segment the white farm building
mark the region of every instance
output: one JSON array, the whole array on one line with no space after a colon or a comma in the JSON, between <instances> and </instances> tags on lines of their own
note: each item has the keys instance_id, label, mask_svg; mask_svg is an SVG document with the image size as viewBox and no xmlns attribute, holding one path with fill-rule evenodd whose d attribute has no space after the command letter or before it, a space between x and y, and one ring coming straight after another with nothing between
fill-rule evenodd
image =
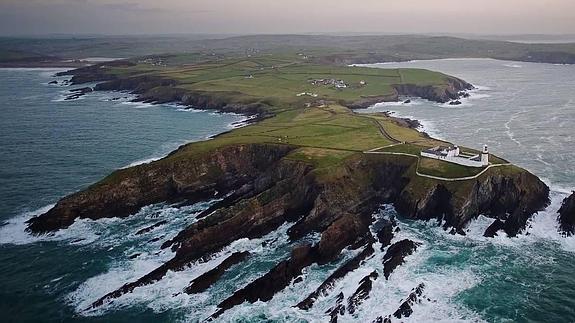
<instances>
[{"instance_id":1,"label":"white farm building","mask_svg":"<svg viewBox=\"0 0 575 323\"><path fill-rule=\"evenodd\" d=\"M485 167L489 165L489 154L488 149L486 144L480 154L471 154L462 152L458 146L450 146L448 147L440 146L429 149L424 150L421 152L421 156L424 157L440 160L457 164L470 167Z\"/></svg>"}]
</instances>

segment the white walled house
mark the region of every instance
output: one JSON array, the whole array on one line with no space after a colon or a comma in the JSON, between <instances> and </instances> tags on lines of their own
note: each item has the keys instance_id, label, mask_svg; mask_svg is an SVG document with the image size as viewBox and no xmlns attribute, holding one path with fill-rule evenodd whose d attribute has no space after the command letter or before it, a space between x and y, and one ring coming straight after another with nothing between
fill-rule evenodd
<instances>
[{"instance_id":1,"label":"white walled house","mask_svg":"<svg viewBox=\"0 0 575 323\"><path fill-rule=\"evenodd\" d=\"M485 167L489 165L489 154L487 146L485 145L481 154L477 155L473 155L461 152L459 146L452 146L448 147L440 146L424 150L421 152L421 156L423 157L435 159L470 167Z\"/></svg>"}]
</instances>

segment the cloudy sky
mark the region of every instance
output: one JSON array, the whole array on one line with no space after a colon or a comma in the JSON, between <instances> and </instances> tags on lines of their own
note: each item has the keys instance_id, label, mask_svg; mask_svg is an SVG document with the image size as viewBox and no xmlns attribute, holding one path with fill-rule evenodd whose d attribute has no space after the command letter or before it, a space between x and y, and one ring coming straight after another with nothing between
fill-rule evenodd
<instances>
[{"instance_id":1,"label":"cloudy sky","mask_svg":"<svg viewBox=\"0 0 575 323\"><path fill-rule=\"evenodd\" d=\"M575 0L355 0L159 0L0 0L0 35L25 34L75 33L114 34L209 33L289 33L320 32L451 33L510 34L514 33L559 34L575 34Z\"/></svg>"}]
</instances>

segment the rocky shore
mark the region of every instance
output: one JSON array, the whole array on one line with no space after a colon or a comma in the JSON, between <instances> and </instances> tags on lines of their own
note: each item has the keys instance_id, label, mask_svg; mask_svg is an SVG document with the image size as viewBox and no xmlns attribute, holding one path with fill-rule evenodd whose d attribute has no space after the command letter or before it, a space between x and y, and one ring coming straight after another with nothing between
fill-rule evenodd
<instances>
[{"instance_id":1,"label":"rocky shore","mask_svg":"<svg viewBox=\"0 0 575 323\"><path fill-rule=\"evenodd\" d=\"M373 254L373 245L376 240L388 250L382 260L384 275L380 278L377 272L364 277L353 295L345 295L329 314L334 322L342 312L352 313L369 295L374 280L388 278L420 245L412 240L392 241L395 230L393 222L383 226L374 238L370 230L374 214L382 204L393 204L402 217L425 220L436 219L451 233L464 234L468 223L481 214L491 217L497 226L485 234L491 236L501 232L513 237L523 230L530 217L548 205L549 188L535 176L521 169L494 169L472 181L456 182L440 182L416 176L417 160L406 156L355 154L333 169L329 177L320 176L315 165L287 157L298 147L282 143L226 144L199 152L189 147L183 147L158 161L116 171L100 182L62 199L48 212L28 221L28 231L34 234L43 234L69 227L78 219L95 219L130 216L143 207L155 203L185 201L189 203L220 199L215 205L198 216L199 220L164 242L161 248L170 248L176 253L173 258L149 273L98 299L89 308L96 308L138 288L159 281L170 271L179 271L196 262L209 257L238 239L262 237L286 223L290 223L289 240L297 244L287 259L281 261L265 274L237 291L220 303L214 317L243 302L266 301L298 279L304 269L313 264L324 264L336 261L343 249L362 250L296 306L303 310L311 308L318 296L329 292L334 283ZM100 81L95 90L128 90L139 95L139 100L156 103L176 101L187 105L222 111L258 115L260 119L271 116L265 103L240 104L227 102L224 98L208 93L189 92L176 87L176 81L149 76L140 76L123 79L100 72L97 66L70 72L73 84ZM440 102L446 102L455 98L470 85L453 77L449 87L441 89L417 86L396 86L397 95L417 96ZM192 282L185 292L192 293L208 288L230 267L243 261L250 254L240 253L227 259L212 271ZM424 286L419 286L394 316L400 318L409 315L409 308L422 293ZM299 244L300 239L311 233L320 233L318 243ZM349 104L354 107L364 107L370 100Z\"/></svg>"},{"instance_id":2,"label":"rocky shore","mask_svg":"<svg viewBox=\"0 0 575 323\"><path fill-rule=\"evenodd\" d=\"M446 228L464 234L465 225L480 214L485 214L504 224L501 228L511 237L522 230L530 216L547 205L547 187L536 177L528 173L488 175L459 187L435 183L423 190L414 173L414 159L364 155L350 160L341 169L341 174L328 182L317 177L309 164L283 158L294 148L287 145L254 144L227 147L192 158L181 159L175 154L161 161L116 172L100 183L63 199L50 211L29 221L29 231L39 234L65 228L80 218L127 217L146 205L166 201L201 201L220 196L225 203L163 244L176 252L174 258L155 270L96 301L92 307L98 307L138 287L151 284L161 279L169 270L177 271L218 251L238 239L260 237L274 230L284 223L293 223L288 235L293 242L312 232L320 232L321 238L317 244L296 247L288 259L280 263L266 274L220 304L221 312L245 301L268 300L294 280L304 268L314 263L322 264L335 260L343 249L370 241L369 228L372 222L372 215L382 203L393 203L400 214L410 218L428 220L433 218L442 220ZM384 260L385 278L418 246L411 241L401 241L390 247ZM208 279L218 279L216 274ZM207 282L195 282L201 286Z\"/></svg>"}]
</instances>

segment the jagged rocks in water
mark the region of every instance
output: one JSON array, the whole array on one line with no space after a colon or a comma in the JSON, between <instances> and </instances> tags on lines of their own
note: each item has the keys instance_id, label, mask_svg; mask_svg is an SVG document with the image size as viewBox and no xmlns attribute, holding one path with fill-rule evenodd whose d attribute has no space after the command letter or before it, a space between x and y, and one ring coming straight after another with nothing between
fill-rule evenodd
<instances>
[{"instance_id":1,"label":"jagged rocks in water","mask_svg":"<svg viewBox=\"0 0 575 323\"><path fill-rule=\"evenodd\" d=\"M206 290L216 282L217 282L222 275L230 268L235 265L245 260L251 253L247 252L238 252L234 253L228 257L221 263L213 269L201 275L192 281L188 287L184 291L188 294L200 293Z\"/></svg>"},{"instance_id":2,"label":"jagged rocks in water","mask_svg":"<svg viewBox=\"0 0 575 323\"><path fill-rule=\"evenodd\" d=\"M542 181L528 171L510 172L501 168L486 176L481 176L472 181L452 183L443 183L423 182L428 187L419 187L404 190L394 206L401 215L409 218L422 220L437 219L443 221L445 229L453 228L458 234L465 234L463 230L471 220L481 214L495 219L499 219L505 223L504 230L507 235L511 237L515 236L522 231L533 214L546 208L549 203L549 189Z\"/></svg>"},{"instance_id":3,"label":"jagged rocks in water","mask_svg":"<svg viewBox=\"0 0 575 323\"><path fill-rule=\"evenodd\" d=\"M461 105L462 103L462 102L458 100L453 100L455 101L451 101L450 100L449 105L455 106L453 105Z\"/></svg>"},{"instance_id":4,"label":"jagged rocks in water","mask_svg":"<svg viewBox=\"0 0 575 323\"><path fill-rule=\"evenodd\" d=\"M505 223L502 221L498 219L496 219L486 230L484 233L484 237L491 237L491 238L495 237L500 230L504 230L505 226Z\"/></svg>"},{"instance_id":5,"label":"jagged rocks in water","mask_svg":"<svg viewBox=\"0 0 575 323\"><path fill-rule=\"evenodd\" d=\"M422 296L425 286L422 282L412 291L408 297L400 306L398 310L394 312L393 316L399 319L410 316L413 312L412 306L420 301L420 297Z\"/></svg>"},{"instance_id":6,"label":"jagged rocks in water","mask_svg":"<svg viewBox=\"0 0 575 323\"><path fill-rule=\"evenodd\" d=\"M386 317L384 318L381 316L377 317L372 323L392 323L391 319L390 317Z\"/></svg>"},{"instance_id":7,"label":"jagged rocks in water","mask_svg":"<svg viewBox=\"0 0 575 323\"><path fill-rule=\"evenodd\" d=\"M382 250L390 244L392 239L393 239L394 233L394 228L395 226L394 221L390 220L385 220L385 221L381 229L378 231L377 236L379 242L380 242L381 246L381 250Z\"/></svg>"},{"instance_id":8,"label":"jagged rocks in water","mask_svg":"<svg viewBox=\"0 0 575 323\"><path fill-rule=\"evenodd\" d=\"M348 261L340 267L334 272L313 292L306 297L306 298L296 305L299 309L307 310L311 309L319 296L326 295L333 287L336 282L340 279L344 277L350 272L358 268L364 260L373 254L374 250L371 244L368 244L359 254Z\"/></svg>"},{"instance_id":9,"label":"jagged rocks in water","mask_svg":"<svg viewBox=\"0 0 575 323\"><path fill-rule=\"evenodd\" d=\"M156 228L166 224L167 222L167 220L162 220L150 226L144 228L138 231L137 231L135 235L141 235L145 233L149 232L155 229Z\"/></svg>"},{"instance_id":10,"label":"jagged rocks in water","mask_svg":"<svg viewBox=\"0 0 575 323\"><path fill-rule=\"evenodd\" d=\"M396 268L404 263L406 257L414 252L420 244L407 239L405 239L395 243L389 247L386 253L383 258L384 270L384 275L387 280L391 274Z\"/></svg>"},{"instance_id":11,"label":"jagged rocks in water","mask_svg":"<svg viewBox=\"0 0 575 323\"><path fill-rule=\"evenodd\" d=\"M406 104L410 104L411 102L411 100L409 99L406 100L402 103Z\"/></svg>"},{"instance_id":12,"label":"jagged rocks in water","mask_svg":"<svg viewBox=\"0 0 575 323\"><path fill-rule=\"evenodd\" d=\"M337 323L338 321L338 316L346 314L345 313L345 305L343 304L344 296L343 292L339 292L341 293L337 295L336 304L331 308L326 311L326 314L329 314L330 318L330 323Z\"/></svg>"},{"instance_id":13,"label":"jagged rocks in water","mask_svg":"<svg viewBox=\"0 0 575 323\"><path fill-rule=\"evenodd\" d=\"M359 305L368 298L370 293L372 289L373 283L379 276L377 272L373 271L372 273L365 277L361 280L357 289L352 296L349 297L347 304L348 304L347 309L350 314L354 313Z\"/></svg>"},{"instance_id":14,"label":"jagged rocks in water","mask_svg":"<svg viewBox=\"0 0 575 323\"><path fill-rule=\"evenodd\" d=\"M58 83L58 81L54 80L52 81L51 81L47 84L53 85L57 85Z\"/></svg>"},{"instance_id":15,"label":"jagged rocks in water","mask_svg":"<svg viewBox=\"0 0 575 323\"><path fill-rule=\"evenodd\" d=\"M219 310L212 315L213 319L217 317L227 310L246 301L253 303L257 301L269 301L277 292L282 290L296 277L301 275L302 269L310 265L318 259L317 248L310 245L305 245L293 248L290 258L281 262L273 268L266 274L236 292L218 305Z\"/></svg>"},{"instance_id":16,"label":"jagged rocks in water","mask_svg":"<svg viewBox=\"0 0 575 323\"><path fill-rule=\"evenodd\" d=\"M93 89L90 87L85 87L83 88L73 89L69 91L74 94L72 94L68 95L64 100L72 100L77 99L83 96L88 93L93 92Z\"/></svg>"},{"instance_id":17,"label":"jagged rocks in water","mask_svg":"<svg viewBox=\"0 0 575 323\"><path fill-rule=\"evenodd\" d=\"M568 236L575 234L575 192L563 201L561 207L558 212L559 214L558 218L560 226L560 231Z\"/></svg>"}]
</instances>

